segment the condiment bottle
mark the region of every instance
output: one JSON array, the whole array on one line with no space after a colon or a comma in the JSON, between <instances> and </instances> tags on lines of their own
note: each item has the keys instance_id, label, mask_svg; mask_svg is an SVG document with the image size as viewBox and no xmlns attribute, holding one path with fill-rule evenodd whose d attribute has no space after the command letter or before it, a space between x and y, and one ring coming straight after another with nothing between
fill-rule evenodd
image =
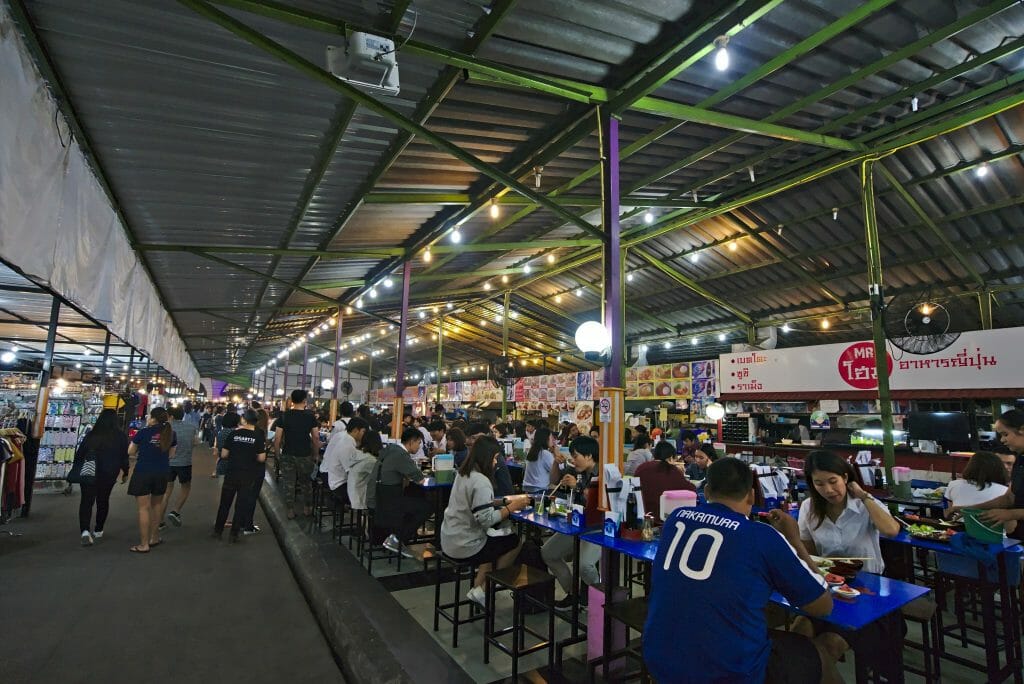
<instances>
[{"instance_id":1,"label":"condiment bottle","mask_svg":"<svg viewBox=\"0 0 1024 684\"><path fill-rule=\"evenodd\" d=\"M643 541L652 541L654 537L653 520L653 515L649 513L645 515L641 535Z\"/></svg>"}]
</instances>

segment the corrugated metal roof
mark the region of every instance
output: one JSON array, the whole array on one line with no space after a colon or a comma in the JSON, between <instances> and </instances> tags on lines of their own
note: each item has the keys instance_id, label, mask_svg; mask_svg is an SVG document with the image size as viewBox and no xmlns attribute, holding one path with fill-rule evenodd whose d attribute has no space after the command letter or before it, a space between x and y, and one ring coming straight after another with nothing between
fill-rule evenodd
<instances>
[{"instance_id":1,"label":"corrugated metal roof","mask_svg":"<svg viewBox=\"0 0 1024 684\"><path fill-rule=\"evenodd\" d=\"M86 6L69 0L25 0L139 243L217 247L351 250L421 246L451 227L459 205L357 203L372 172L386 168L371 190L377 192L464 193L485 202L499 186L476 169L415 137L389 166L388 157L400 136L396 124L359 106L330 158L326 134L347 100L170 0L118 1ZM713 104L714 111L871 144L1021 91L1019 37L1024 31L1024 9L1015 3L817 99L808 96L994 3L895 1ZM792 345L866 335L866 263L859 177L855 166L646 240L641 248L754 319L776 321L831 315L835 324L827 334L802 321L779 344ZM913 209L876 174L883 261L888 292L921 291L946 299L962 328L980 325L972 298L954 296L981 288L957 254L997 293L996 325L1024 325L1024 307L1011 289L1022 282L1021 202L1024 111L1019 107L895 154L879 162L902 184L955 249L949 254ZM283 284L295 283L350 304L362 290L338 283L381 278L384 258L328 259L218 252L214 255L277 279L273 282L187 252L147 251L147 260L202 373L226 373L250 347L241 371L282 347L281 332L295 336L324 317L327 301ZM709 206L743 197L850 153L692 122L669 126L661 115L627 110L620 121L621 148L640 147L621 162L622 189L657 205L647 229L641 207L627 209L622 230L635 237L669 218L702 217L692 199ZM560 3L520 0L502 15L475 54L499 64L611 88L625 85L641 68L712 15L724 16L730 3L654 0ZM472 329L458 333L445 357L468 364L474 349L500 350L500 328L494 320L503 286L517 288L548 307L513 297L532 324L512 326L512 345L525 355L549 330L570 346L575 322L599 316L601 261L593 260L547 278L535 278L590 253L589 247L545 248L542 242L512 250L438 253L429 265L416 256L412 294L417 307L457 301ZM599 162L599 136L587 131L557 156L543 152L575 121L595 121L592 106L478 79L467 72L445 94L426 122L430 130L533 187L533 159L544 158L540 192L558 189ZM708 56L698 60L653 92L653 97L697 106L864 4L855 0L782 2L730 38L731 67L719 73ZM724 348L719 330L739 340L740 321L631 254L626 295L628 339L674 341L663 357L709 356ZM435 0L410 4L399 34L450 50L468 50L477 27L499 3ZM498 222L479 210L460 225L464 243L528 241L591 237L542 207L509 222L524 205L503 204ZM408 116L432 95L444 65L399 49L402 94L379 99ZM317 64L340 37L231 9L226 11ZM306 1L288 3L296 8L380 28L394 24L390 3ZM397 287L366 303L373 314L397 318ZM594 200L601 192L597 174L560 193ZM373 317L356 313L345 326L346 338L380 326ZM409 351L416 364L436 363L434 341ZM569 209L596 225L601 214L584 202ZM271 311L278 305L314 307L313 317ZM321 178L311 171L319 158L327 162ZM986 178L976 177L977 164L988 159ZM806 98L804 104L783 117L778 112ZM395 342L379 364L388 369Z\"/></svg>"}]
</instances>

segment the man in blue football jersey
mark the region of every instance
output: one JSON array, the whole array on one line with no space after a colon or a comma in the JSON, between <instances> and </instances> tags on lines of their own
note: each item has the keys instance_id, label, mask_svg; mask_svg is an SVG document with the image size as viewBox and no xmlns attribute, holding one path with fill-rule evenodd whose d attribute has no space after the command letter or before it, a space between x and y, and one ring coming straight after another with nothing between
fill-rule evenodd
<instances>
[{"instance_id":1,"label":"man in blue football jersey","mask_svg":"<svg viewBox=\"0 0 1024 684\"><path fill-rule=\"evenodd\" d=\"M651 674L659 684L747 684L751 682L798 683L840 681L826 644L817 644L805 636L768 629L764 608L775 590L809 616L829 615L833 601L823 578L818 574L800 541L796 520L781 511L772 512L771 525L748 520L753 502L753 477L748 465L735 458L724 458L709 465L705 482L706 506L677 509L665 523L653 567L652 586L643 643L644 659ZM678 624L699 624L700 628L688 632L686 653L696 656L680 657Z\"/></svg>"}]
</instances>

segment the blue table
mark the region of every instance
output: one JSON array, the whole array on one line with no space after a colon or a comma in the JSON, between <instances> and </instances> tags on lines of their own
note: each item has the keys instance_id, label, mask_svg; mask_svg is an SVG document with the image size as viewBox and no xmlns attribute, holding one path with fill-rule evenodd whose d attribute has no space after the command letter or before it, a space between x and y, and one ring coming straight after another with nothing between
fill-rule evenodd
<instances>
[{"instance_id":1,"label":"blue table","mask_svg":"<svg viewBox=\"0 0 1024 684\"><path fill-rule=\"evenodd\" d=\"M853 587L867 590L855 599L847 600L835 597L832 612L829 616L814 618L848 630L856 630L894 615L905 605L930 593L930 589L881 576L862 572L849 584ZM603 547L602 572L606 589L606 602L612 601L615 581L619 573L618 557L622 555L645 562L653 562L660 542L624 539L620 537L609 537L599 531L583 534L580 540ZM611 618L606 611L604 623L604 646L603 663L605 680L610 657ZM798 613L799 609L792 606L778 593L772 595L771 602ZM902 644L897 644L897 657L901 657Z\"/></svg>"},{"instance_id":2,"label":"blue table","mask_svg":"<svg viewBox=\"0 0 1024 684\"><path fill-rule=\"evenodd\" d=\"M942 651L943 658L986 673L988 681L1003 681L1012 674L1017 683L1024 681L1021 669L1024 662L1021 649L1019 613L1010 583L1009 568L1012 564L1019 564L1024 548L1014 539L1003 539L1003 552L997 554L998 574L995 585L999 591L984 590L987 585L990 589L993 585L979 562L977 578L966 578L971 582L976 582L981 585L982 621L984 644L979 644L985 652L986 661L984 666L955 654ZM918 549L957 556L971 560L975 560L950 544L913 537L904 529L895 537L881 537L882 542L902 545L908 562L912 564L911 549ZM1000 655L998 647L995 595L999 593L1000 597L1002 630L1004 635L1005 665L1000 666ZM944 639L944 632L939 636Z\"/></svg>"},{"instance_id":3,"label":"blue table","mask_svg":"<svg viewBox=\"0 0 1024 684\"><path fill-rule=\"evenodd\" d=\"M580 538L588 528L572 525L566 516L559 515L539 514L532 508L527 508L511 514L511 518L521 525L530 524L560 534L568 535L573 537L573 549L572 582L578 599L580 580L579 572L580 554ZM570 621L571 631L571 636L557 644L556 653L556 665L561 668L562 654L565 647L586 640L585 629L581 630L579 600L572 604Z\"/></svg>"},{"instance_id":4,"label":"blue table","mask_svg":"<svg viewBox=\"0 0 1024 684\"><path fill-rule=\"evenodd\" d=\"M428 537L419 537L417 541L429 541L440 549L440 532L443 519L443 515L453 484L452 482L440 483L435 477L426 477L422 480L412 485L424 490L425 495L433 499L434 505L434 534Z\"/></svg>"}]
</instances>

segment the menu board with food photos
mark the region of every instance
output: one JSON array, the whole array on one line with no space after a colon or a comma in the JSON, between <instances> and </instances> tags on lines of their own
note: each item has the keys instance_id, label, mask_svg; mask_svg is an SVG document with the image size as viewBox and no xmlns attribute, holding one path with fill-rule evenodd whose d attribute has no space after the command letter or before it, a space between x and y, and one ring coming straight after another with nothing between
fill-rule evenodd
<instances>
[{"instance_id":1,"label":"menu board with food photos","mask_svg":"<svg viewBox=\"0 0 1024 684\"><path fill-rule=\"evenodd\" d=\"M689 362L672 363L649 366L636 366L628 368L626 374L626 399L655 400L689 399L691 395L691 366Z\"/></svg>"}]
</instances>

